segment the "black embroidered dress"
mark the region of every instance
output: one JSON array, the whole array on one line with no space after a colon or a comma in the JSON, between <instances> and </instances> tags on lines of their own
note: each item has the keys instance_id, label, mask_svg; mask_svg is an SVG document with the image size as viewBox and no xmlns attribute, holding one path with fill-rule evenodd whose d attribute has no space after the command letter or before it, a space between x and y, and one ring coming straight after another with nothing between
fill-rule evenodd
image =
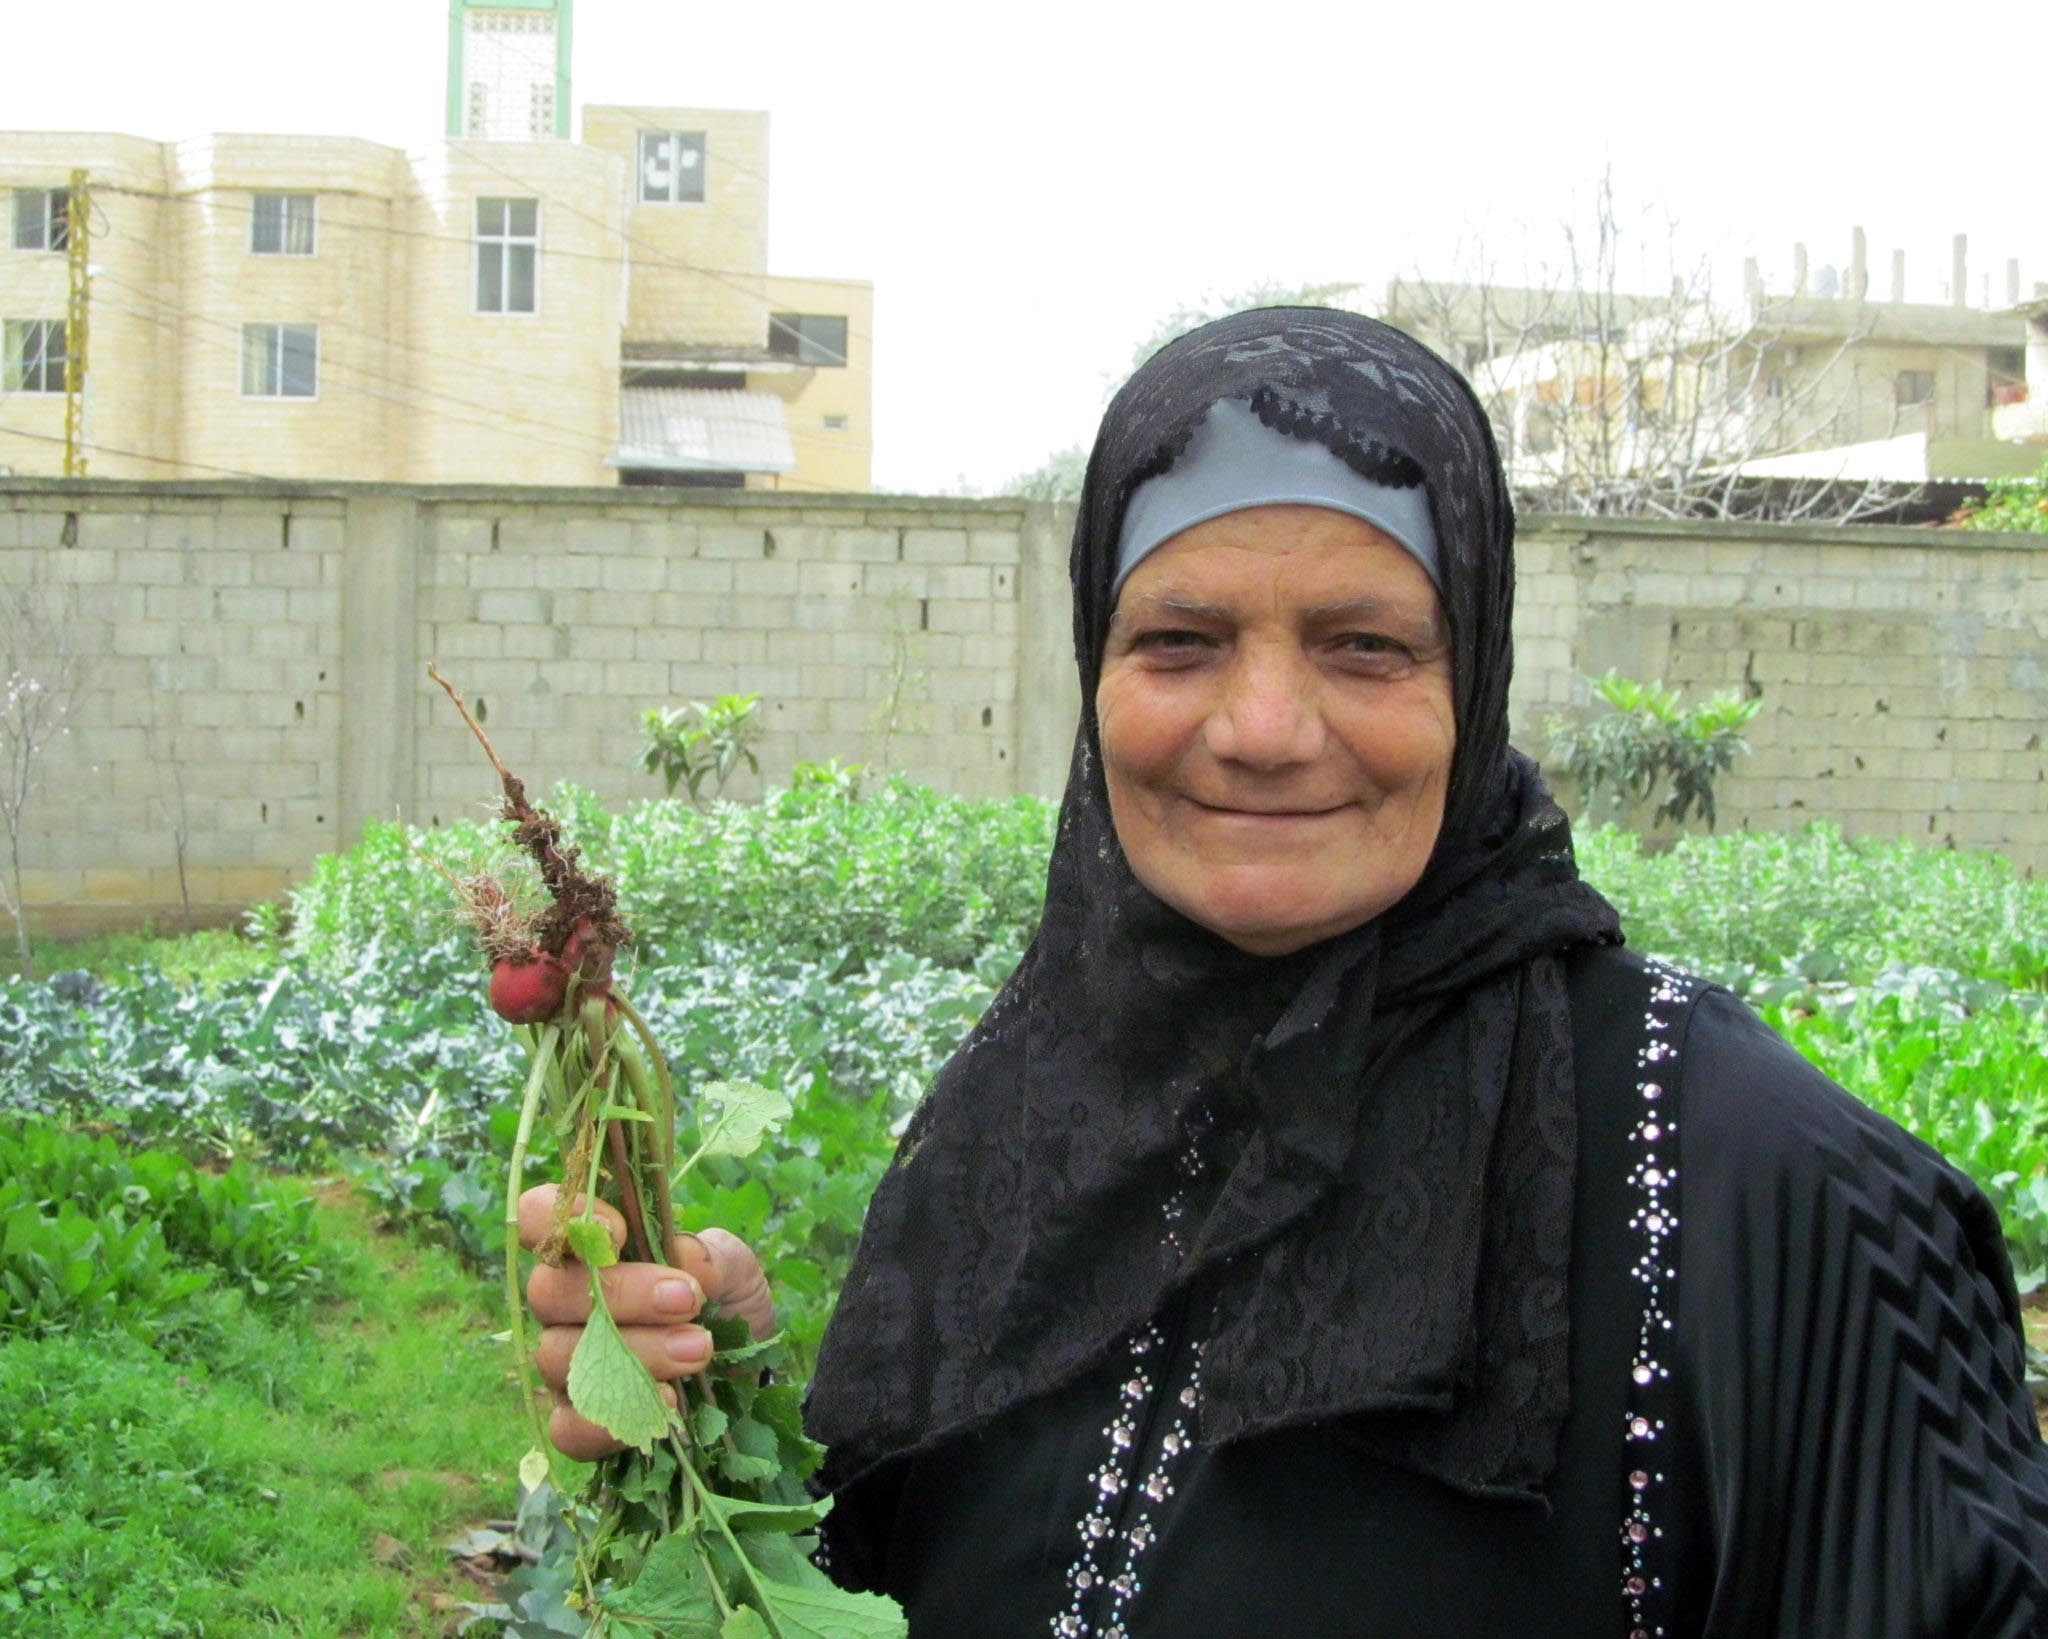
<instances>
[{"instance_id":1,"label":"black embroidered dress","mask_svg":"<svg viewBox=\"0 0 2048 1639\"><path fill-rule=\"evenodd\" d=\"M1309 1427L1206 1450L1191 1438L1200 1392L1201 1295L1191 1292L1075 1385L872 1476L840 1496L830 1535L834 1576L903 1600L915 1635L1040 1639L1337 1635L1836 1639L2019 1639L2048 1632L2048 1469L2025 1391L2009 1270L1988 1206L1960 1174L1822 1078L1726 993L1620 951L1596 949L1570 964L1582 1112L1572 1274L1572 1409L1542 1506L1470 1497Z\"/></svg>"}]
</instances>

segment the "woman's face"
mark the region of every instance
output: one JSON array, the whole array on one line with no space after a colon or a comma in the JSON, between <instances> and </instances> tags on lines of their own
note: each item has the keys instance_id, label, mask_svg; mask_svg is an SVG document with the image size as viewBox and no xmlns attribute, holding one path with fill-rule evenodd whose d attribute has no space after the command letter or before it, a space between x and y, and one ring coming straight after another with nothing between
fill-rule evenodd
<instances>
[{"instance_id":1,"label":"woman's face","mask_svg":"<svg viewBox=\"0 0 2048 1639\"><path fill-rule=\"evenodd\" d=\"M1096 698L1104 770L1115 829L1136 877L1159 898L1238 947L1259 955L1282 955L1363 924L1395 904L1419 880L1440 831L1455 739L1449 635L1432 581L1405 549L1364 521L1317 506L1266 504L1187 528L1141 561L1124 582L1112 620Z\"/></svg>"}]
</instances>

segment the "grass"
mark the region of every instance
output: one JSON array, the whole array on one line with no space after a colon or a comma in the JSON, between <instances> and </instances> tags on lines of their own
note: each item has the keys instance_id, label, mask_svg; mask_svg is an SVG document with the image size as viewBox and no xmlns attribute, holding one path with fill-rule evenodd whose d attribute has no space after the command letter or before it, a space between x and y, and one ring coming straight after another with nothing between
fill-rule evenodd
<instances>
[{"instance_id":1,"label":"grass","mask_svg":"<svg viewBox=\"0 0 2048 1639\"><path fill-rule=\"evenodd\" d=\"M276 944L232 929L204 929L181 933L159 933L147 925L141 932L109 934L80 940L30 939L35 974L45 978L58 972L84 969L104 982L119 983L131 979L139 968L153 967L180 986L194 986L210 992L229 981L271 971L279 960ZM8 937L0 940L0 977L13 977L21 972L17 946L8 929Z\"/></svg>"},{"instance_id":2,"label":"grass","mask_svg":"<svg viewBox=\"0 0 2048 1639\"><path fill-rule=\"evenodd\" d=\"M517 1461L529 1443L490 1291L441 1251L376 1231L361 1201L330 1189L321 1218L350 1256L336 1289L282 1320L262 1319L223 1295L194 1334L158 1348L114 1332L72 1335L0 1345L0 1398L10 1410L0 1433L0 1629L49 1639L102 1639L109 1634L204 1639L290 1634L308 1639L424 1639L453 1632L462 1600L486 1597L445 1554L444 1541L463 1526L511 1511Z\"/></svg>"}]
</instances>

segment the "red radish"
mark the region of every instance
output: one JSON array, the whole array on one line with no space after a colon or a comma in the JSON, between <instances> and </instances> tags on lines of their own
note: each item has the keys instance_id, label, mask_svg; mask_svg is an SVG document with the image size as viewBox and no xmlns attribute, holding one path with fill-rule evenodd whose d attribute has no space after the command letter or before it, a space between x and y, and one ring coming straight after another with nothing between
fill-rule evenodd
<instances>
[{"instance_id":1,"label":"red radish","mask_svg":"<svg viewBox=\"0 0 2048 1639\"><path fill-rule=\"evenodd\" d=\"M563 1006L569 969L565 962L536 950L524 959L504 958L493 965L488 994L491 1007L504 1019L515 1024L538 1024L553 1018Z\"/></svg>"}]
</instances>

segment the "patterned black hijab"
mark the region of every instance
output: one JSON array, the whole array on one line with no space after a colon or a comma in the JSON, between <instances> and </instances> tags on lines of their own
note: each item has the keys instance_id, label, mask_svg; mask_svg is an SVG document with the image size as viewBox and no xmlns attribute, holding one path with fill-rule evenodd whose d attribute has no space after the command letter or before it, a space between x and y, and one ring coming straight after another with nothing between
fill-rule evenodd
<instances>
[{"instance_id":1,"label":"patterned black hijab","mask_svg":"<svg viewBox=\"0 0 2048 1639\"><path fill-rule=\"evenodd\" d=\"M1318 1419L1380 1455L1477 1494L1533 1495L1552 1469L1568 1401L1566 1293L1576 1138L1569 1011L1560 954L1576 944L1619 940L1615 913L1575 872L1565 817L1507 739L1514 518L1487 419L1462 378L1410 337L1366 317L1309 307L1236 314L1180 338L1142 367L1111 402L1089 464L1070 561L1083 708L1039 929L1015 974L933 1085L879 1188L819 1361L806 1412L832 1486L1071 1382L1187 1287L1206 1331L1200 1437L1212 1443ZM1251 957L1167 907L1134 879L1111 825L1094 711L1121 514L1139 483L1170 468L1212 403L1243 399L1268 427L1322 444L1369 479L1429 490L1452 646L1456 741L1443 830L1422 880L1395 908L1355 930L1285 958Z\"/></svg>"}]
</instances>

